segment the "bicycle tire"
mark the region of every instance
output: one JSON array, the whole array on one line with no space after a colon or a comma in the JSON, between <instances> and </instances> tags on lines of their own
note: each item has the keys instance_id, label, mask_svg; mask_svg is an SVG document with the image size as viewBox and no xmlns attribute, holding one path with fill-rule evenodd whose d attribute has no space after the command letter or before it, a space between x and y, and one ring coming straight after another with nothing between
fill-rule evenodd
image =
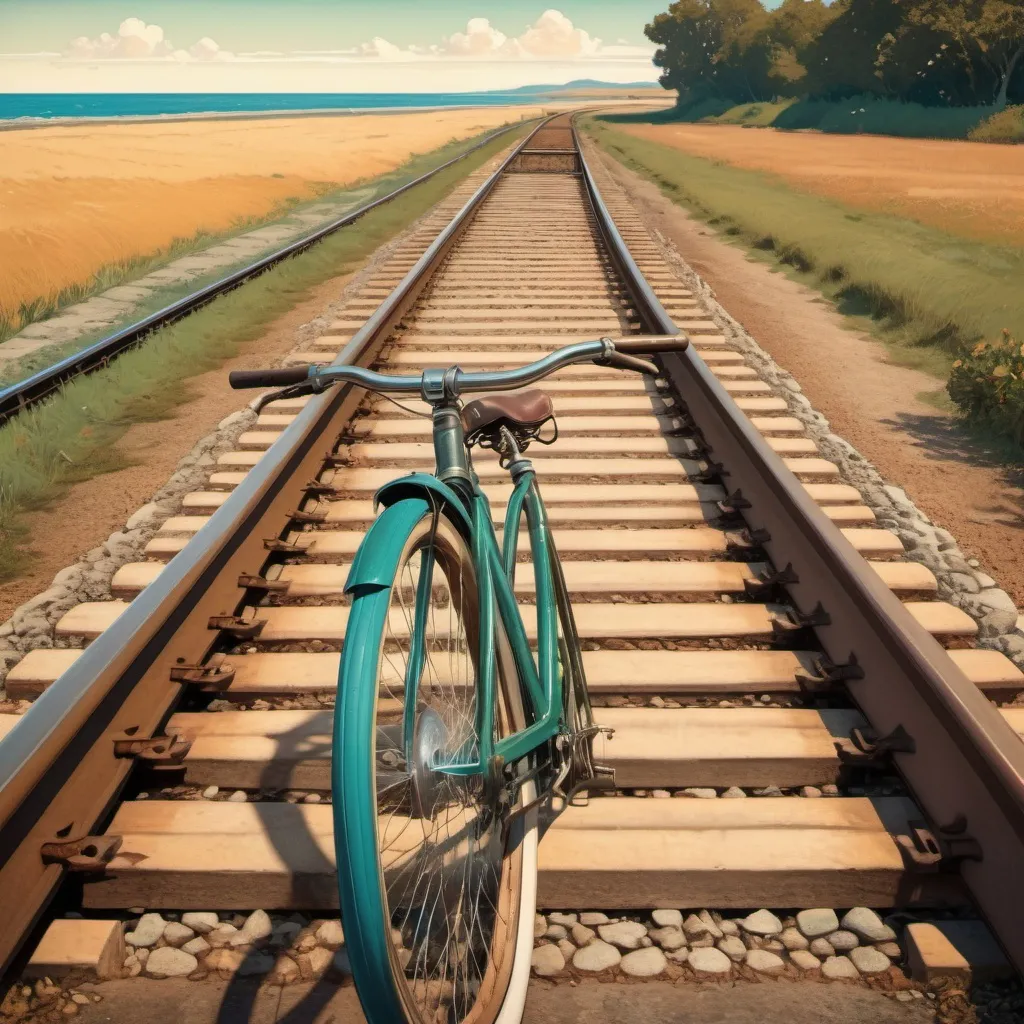
<instances>
[{"instance_id":1,"label":"bicycle tire","mask_svg":"<svg viewBox=\"0 0 1024 1024\"><path fill-rule=\"evenodd\" d=\"M365 556L396 567L390 585L363 588L353 596L346 632L341 664L334 733L333 800L340 906L353 976L368 1024L438 1024L519 1024L531 965L536 891L537 838L535 813L518 820L507 850L500 842L501 814L487 827L488 798L478 777L459 779L429 770L429 761L464 752L475 736L475 617L477 590L471 554L456 525L443 513L426 510L403 535L370 533L363 545L383 546ZM496 644L499 716L505 729L524 725L519 680L506 642ZM405 741L404 711L409 698L403 672L420 642L427 658L415 698L414 743ZM420 630L417 626L415 599L428 585L431 599ZM449 615L447 633L438 629L437 603ZM533 786L525 786L520 799L529 803ZM448 679L440 656L448 657Z\"/></svg>"}]
</instances>

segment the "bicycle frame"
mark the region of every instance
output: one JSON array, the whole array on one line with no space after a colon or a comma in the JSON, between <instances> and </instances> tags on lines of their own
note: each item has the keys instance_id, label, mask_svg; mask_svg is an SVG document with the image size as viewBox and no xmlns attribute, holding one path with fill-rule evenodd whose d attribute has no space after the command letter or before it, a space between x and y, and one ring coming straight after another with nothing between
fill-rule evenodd
<instances>
[{"instance_id":1,"label":"bicycle frame","mask_svg":"<svg viewBox=\"0 0 1024 1024\"><path fill-rule=\"evenodd\" d=\"M499 551L490 505L472 469L457 406L443 400L434 408L434 443L437 466L434 478L415 475L400 490L401 496L428 492L436 479L450 502L459 501L458 516L468 528L480 607L477 694L477 748L474 758L434 767L440 773L459 776L484 775L495 766L520 761L560 732L563 696L559 657L557 590L552 569L554 550L545 509L536 485L536 474L531 464L520 456L504 522L503 550ZM494 740L494 721L496 690L496 627L500 617L523 688L529 726L513 734ZM513 588L520 527L525 512L534 564L538 628L538 653L535 661ZM405 684L407 696L403 732L406 749L412 750L416 703L415 694L426 658L422 645L412 645ZM423 564L415 600L415 636L422 637L431 598L431 565ZM403 482L400 478L387 488L387 492ZM436 505L433 493L429 504Z\"/></svg>"}]
</instances>

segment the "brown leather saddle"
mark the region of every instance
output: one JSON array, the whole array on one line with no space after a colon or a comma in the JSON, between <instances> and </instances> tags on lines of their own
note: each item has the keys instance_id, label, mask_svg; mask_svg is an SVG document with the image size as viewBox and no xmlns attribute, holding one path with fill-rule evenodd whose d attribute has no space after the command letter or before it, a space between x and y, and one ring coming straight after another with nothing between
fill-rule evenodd
<instances>
[{"instance_id":1,"label":"brown leather saddle","mask_svg":"<svg viewBox=\"0 0 1024 1024\"><path fill-rule=\"evenodd\" d=\"M542 390L529 390L508 394L487 396L467 402L462 411L462 420L468 444L501 450L502 427L506 429L513 435L520 450L524 450L532 440L540 440L539 432L545 424L554 420L553 404L549 395Z\"/></svg>"}]
</instances>

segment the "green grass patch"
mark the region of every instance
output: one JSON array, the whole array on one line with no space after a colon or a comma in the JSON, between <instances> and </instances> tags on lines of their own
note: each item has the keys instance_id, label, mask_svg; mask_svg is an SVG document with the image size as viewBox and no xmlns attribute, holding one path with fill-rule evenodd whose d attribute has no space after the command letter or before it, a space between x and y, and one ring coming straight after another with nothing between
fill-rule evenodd
<instances>
[{"instance_id":1,"label":"green grass patch","mask_svg":"<svg viewBox=\"0 0 1024 1024\"><path fill-rule=\"evenodd\" d=\"M981 341L999 338L1005 328L1018 338L1024 336L1024 300L1019 283L1024 279L1024 249L966 240L898 217L855 211L833 201L794 191L782 179L701 158L618 131L605 119L590 119L585 128L619 161L657 184L663 193L757 255L771 261L832 299L840 311L868 328L887 343L893 359L945 378L963 352Z\"/></svg>"},{"instance_id":2,"label":"green grass patch","mask_svg":"<svg viewBox=\"0 0 1024 1024\"><path fill-rule=\"evenodd\" d=\"M754 127L773 127L785 130L810 130L839 134L872 134L912 138L963 139L984 142L1024 142L1024 118L1019 107L1000 112L994 107L929 107L918 104L881 99L874 96L861 96L839 101L808 99L786 99L781 101L735 105L723 100L706 99L673 108L655 119L643 114L608 115L607 122L670 122L736 124Z\"/></svg>"},{"instance_id":3,"label":"green grass patch","mask_svg":"<svg viewBox=\"0 0 1024 1024\"><path fill-rule=\"evenodd\" d=\"M106 369L70 382L58 395L0 427L0 583L18 576L30 559L28 514L59 498L72 483L129 465L115 443L133 423L164 419L173 408L190 398L189 378L216 368L246 343L258 338L272 321L309 297L311 287L356 268L377 248L441 201L454 187L522 133L513 132L494 141L428 181L325 239L312 249L285 262L178 323L155 333L145 344L121 356Z\"/></svg>"}]
</instances>

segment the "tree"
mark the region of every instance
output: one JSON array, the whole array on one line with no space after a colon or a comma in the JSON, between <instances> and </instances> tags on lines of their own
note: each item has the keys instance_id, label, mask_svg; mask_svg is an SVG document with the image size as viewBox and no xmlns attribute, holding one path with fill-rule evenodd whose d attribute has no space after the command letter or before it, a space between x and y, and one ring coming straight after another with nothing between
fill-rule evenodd
<instances>
[{"instance_id":1,"label":"tree","mask_svg":"<svg viewBox=\"0 0 1024 1024\"><path fill-rule=\"evenodd\" d=\"M769 100L775 92L772 77L772 46L768 33L771 18L758 0L676 0L665 14L659 14L645 29L645 35L660 46L654 57L655 66L664 68L660 83L666 88L678 90L681 102L710 96L733 102Z\"/></svg>"},{"instance_id":2,"label":"tree","mask_svg":"<svg viewBox=\"0 0 1024 1024\"><path fill-rule=\"evenodd\" d=\"M782 90L796 95L804 83L807 73L797 54L809 47L839 15L842 9L842 4L828 5L821 0L783 0L781 6L771 15L769 35L773 49L773 67L772 74Z\"/></svg>"},{"instance_id":3,"label":"tree","mask_svg":"<svg viewBox=\"0 0 1024 1024\"><path fill-rule=\"evenodd\" d=\"M827 99L843 99L862 94L887 94L888 90L876 64L880 47L888 35L896 37L904 23L904 13L897 0L837 0L838 12L817 38L799 50L797 56L807 71L807 85L811 94Z\"/></svg>"},{"instance_id":4,"label":"tree","mask_svg":"<svg viewBox=\"0 0 1024 1024\"><path fill-rule=\"evenodd\" d=\"M953 40L964 60L984 66L995 80L994 101L1000 109L1006 106L1011 82L1024 57L1024 4L1019 0L902 0L908 23L927 27L946 34Z\"/></svg>"}]
</instances>

